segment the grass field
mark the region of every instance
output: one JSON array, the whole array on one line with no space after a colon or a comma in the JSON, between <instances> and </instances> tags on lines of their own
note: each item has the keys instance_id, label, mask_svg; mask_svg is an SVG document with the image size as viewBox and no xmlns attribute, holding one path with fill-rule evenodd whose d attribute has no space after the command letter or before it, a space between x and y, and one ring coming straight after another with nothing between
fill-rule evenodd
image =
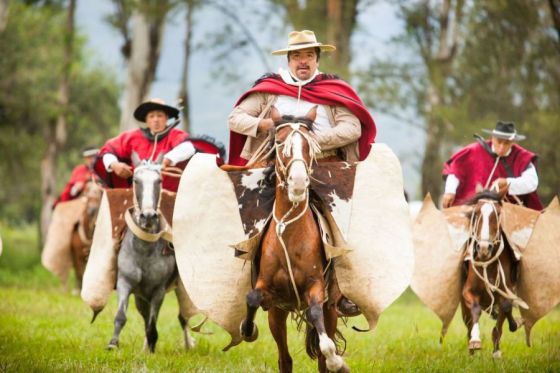
<instances>
[{"instance_id":1,"label":"grass field","mask_svg":"<svg viewBox=\"0 0 560 373\"><path fill-rule=\"evenodd\" d=\"M155 355L143 352L143 323L132 301L128 314L128 321L121 335L119 351L104 351L111 336L116 305L115 295L94 324L90 324L91 310L77 297L66 292L51 275L39 265L36 246L29 238L35 233L30 227L21 231L1 231L4 242L4 252L0 259L0 372L277 372L277 358L276 347L267 326L265 312L259 311L257 321L260 331L260 338L252 344L244 343L225 353L220 350L228 343L228 335L211 323L204 328L212 335L194 335L198 343L193 350L185 352L180 329L176 316L178 308L172 292L165 300L158 323L159 339ZM474 356L467 355L466 332L458 312L443 345L438 342L440 322L409 290L383 314L376 331L368 333L357 333L349 328L353 325L366 327L364 318L349 319L348 327L341 328L347 340L345 360L353 372L397 371L540 372L560 372L560 307L538 322L533 331L533 348L525 346L523 330L513 333L505 331L502 340L503 359L493 359L491 355L492 346L490 334L494 322L485 314L480 322L484 349ZM316 372L316 362L308 358L305 352L303 333L299 334L290 321L289 341L295 372Z\"/></svg>"}]
</instances>

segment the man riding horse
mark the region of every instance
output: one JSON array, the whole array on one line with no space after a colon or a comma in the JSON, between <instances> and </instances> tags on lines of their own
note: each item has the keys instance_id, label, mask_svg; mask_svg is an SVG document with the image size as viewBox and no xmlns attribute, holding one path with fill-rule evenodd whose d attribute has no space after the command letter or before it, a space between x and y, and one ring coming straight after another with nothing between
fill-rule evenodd
<instances>
[{"instance_id":1,"label":"man riding horse","mask_svg":"<svg viewBox=\"0 0 560 373\"><path fill-rule=\"evenodd\" d=\"M82 151L83 163L75 167L72 172L70 178L63 191L54 204L53 208L60 202L68 201L77 198L83 190L87 181L93 177L93 165L99 150L97 147L87 146Z\"/></svg>"},{"instance_id":2,"label":"man riding horse","mask_svg":"<svg viewBox=\"0 0 560 373\"><path fill-rule=\"evenodd\" d=\"M537 194L538 178L536 168L537 155L514 143L525 139L525 136L517 133L514 123L498 121L494 130L482 130L492 135L491 140L486 142L476 134L477 141L458 151L444 165L443 174L446 180L445 191L442 202L444 208L463 204L475 195L475 190L477 183L488 188L495 183L501 192L507 189L510 201L519 202L528 207L540 211L543 207Z\"/></svg>"},{"instance_id":3,"label":"man riding horse","mask_svg":"<svg viewBox=\"0 0 560 373\"><path fill-rule=\"evenodd\" d=\"M228 119L230 135L229 163L235 165L244 165L254 156L256 151L267 138L269 131L274 125L271 115L271 107L276 107L281 113L296 116L304 116L312 107L317 105L317 116L312 126L312 135L321 148L321 153L315 156L320 161L358 161L366 158L376 135L376 127L373 119L359 97L347 83L333 75L321 73L318 69L321 52L333 52L335 47L317 42L315 35L311 30L290 32L287 48L271 52L275 55L287 55L288 70L280 69L278 74L267 74L260 78L250 90L242 95ZM337 304L339 312L345 315L357 315L359 311L356 306L342 296Z\"/></svg>"}]
</instances>

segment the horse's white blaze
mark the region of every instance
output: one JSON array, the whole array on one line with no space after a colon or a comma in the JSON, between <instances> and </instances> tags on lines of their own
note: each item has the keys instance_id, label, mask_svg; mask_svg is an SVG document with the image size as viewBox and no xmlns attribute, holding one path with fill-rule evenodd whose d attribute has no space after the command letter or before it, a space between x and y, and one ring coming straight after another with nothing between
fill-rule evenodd
<instances>
[{"instance_id":1,"label":"horse's white blaze","mask_svg":"<svg viewBox=\"0 0 560 373\"><path fill-rule=\"evenodd\" d=\"M309 180L303 156L303 142L301 134L297 133L294 133L292 139L292 161L288 175L288 192L290 201L295 202L302 202L305 198L305 194L303 193L309 184Z\"/></svg>"},{"instance_id":2,"label":"horse's white blaze","mask_svg":"<svg viewBox=\"0 0 560 373\"><path fill-rule=\"evenodd\" d=\"M482 223L481 234L481 241L489 241L490 239L490 219L489 221L490 216L493 211L491 204L484 204L481 208Z\"/></svg>"},{"instance_id":3,"label":"horse's white blaze","mask_svg":"<svg viewBox=\"0 0 560 373\"><path fill-rule=\"evenodd\" d=\"M319 334L319 346L322 353L325 356L326 360L327 369L330 371L337 371L341 369L344 363L342 357L336 355L336 348L335 343L324 333Z\"/></svg>"},{"instance_id":4,"label":"horse's white blaze","mask_svg":"<svg viewBox=\"0 0 560 373\"><path fill-rule=\"evenodd\" d=\"M142 181L143 187L141 204L141 208L142 212L155 212L157 207L154 200L154 187L158 177L158 174L155 172L145 172L139 176Z\"/></svg>"},{"instance_id":5,"label":"horse's white blaze","mask_svg":"<svg viewBox=\"0 0 560 373\"><path fill-rule=\"evenodd\" d=\"M471 332L471 337L470 341L473 342L479 342L480 340L480 335L479 324L478 322L474 324L472 329Z\"/></svg>"}]
</instances>

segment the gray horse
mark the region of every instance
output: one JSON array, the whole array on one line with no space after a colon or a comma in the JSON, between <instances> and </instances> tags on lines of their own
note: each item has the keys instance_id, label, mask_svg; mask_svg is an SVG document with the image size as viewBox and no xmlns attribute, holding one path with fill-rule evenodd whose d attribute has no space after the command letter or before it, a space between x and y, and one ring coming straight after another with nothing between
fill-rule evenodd
<instances>
[{"instance_id":1,"label":"gray horse","mask_svg":"<svg viewBox=\"0 0 560 373\"><path fill-rule=\"evenodd\" d=\"M162 230L162 216L158 209L161 187L161 166L162 154L153 162L140 160L137 154L133 152L132 159L134 166L133 186L134 190L134 207L130 215L132 222L126 225L134 224L137 228L126 228L118 256L118 276L117 281L118 309L114 322L114 333L107 347L109 349L114 349L118 347L120 333L126 322L126 313L130 294L134 294L136 306L144 320L146 337L144 347L154 353L158 336L156 325L159 311L168 287L177 279L178 273L174 255L164 255L168 242L161 238L154 240L152 237ZM188 332L188 315L181 309L179 320L183 329L187 349L194 346L194 341ZM181 289L177 288L176 292L180 306L182 299ZM141 230L145 234L138 234L145 239L136 236Z\"/></svg>"}]
</instances>

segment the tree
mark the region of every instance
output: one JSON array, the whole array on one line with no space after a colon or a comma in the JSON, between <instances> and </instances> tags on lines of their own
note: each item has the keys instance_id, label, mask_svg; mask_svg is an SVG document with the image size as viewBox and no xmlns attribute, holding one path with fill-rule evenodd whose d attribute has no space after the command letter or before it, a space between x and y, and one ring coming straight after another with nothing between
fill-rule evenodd
<instances>
[{"instance_id":1,"label":"tree","mask_svg":"<svg viewBox=\"0 0 560 373\"><path fill-rule=\"evenodd\" d=\"M352 34L355 29L359 0L310 0L306 1L290 0L273 0L276 4L284 8L288 20L296 30L310 29L314 31L318 39L327 44L335 45L337 49L330 59L326 59L321 61L322 68L330 73L335 73L346 79L350 79L350 67L352 52L350 48Z\"/></svg>"},{"instance_id":2,"label":"tree","mask_svg":"<svg viewBox=\"0 0 560 373\"><path fill-rule=\"evenodd\" d=\"M49 69L44 66L61 66L64 54L64 32L68 17L64 7L57 5L39 6L35 4L28 5L18 2L11 2L11 12L18 17L11 17L4 32L0 34L0 49L2 53L0 60L0 128L3 135L0 139L0 179L4 181L0 190L0 215L3 221L12 224L38 221L43 203L42 199L41 161L46 153L49 136L53 135L60 109L59 92L61 84L62 69ZM73 39L72 66L68 81L69 101L64 115L68 124L66 142L59 150L52 171L56 184L51 187L53 195L62 188L72 169L81 159L79 150L86 144L98 144L109 135L115 134L110 127L118 113L117 105L119 92L114 75L106 66L86 67L82 37Z\"/></svg>"},{"instance_id":3,"label":"tree","mask_svg":"<svg viewBox=\"0 0 560 373\"><path fill-rule=\"evenodd\" d=\"M56 171L57 159L60 151L66 142L67 134L67 123L66 116L68 108L69 96L69 86L74 38L74 19L76 0L69 0L67 8L66 23L63 40L64 40L63 53L61 68L60 80L57 97L58 110L56 122L49 122L47 125L46 139L47 147L41 162L41 173L42 185L41 190L43 205L41 212L41 220L40 224L42 237L45 238L52 215L52 206L56 197Z\"/></svg>"},{"instance_id":4,"label":"tree","mask_svg":"<svg viewBox=\"0 0 560 373\"><path fill-rule=\"evenodd\" d=\"M5 28L8 20L9 10L9 5L8 0L0 0L0 34Z\"/></svg>"},{"instance_id":5,"label":"tree","mask_svg":"<svg viewBox=\"0 0 560 373\"><path fill-rule=\"evenodd\" d=\"M190 132L190 108L188 84L189 82L189 70L191 53L192 43L193 21L193 16L195 4L195 0L185 0L186 16L186 22L184 46L184 56L180 88L178 95L182 105L183 123L183 128L188 132Z\"/></svg>"},{"instance_id":6,"label":"tree","mask_svg":"<svg viewBox=\"0 0 560 373\"><path fill-rule=\"evenodd\" d=\"M137 127L131 116L133 111L146 97L155 78L158 65L166 18L168 13L177 3L173 0L140 0L136 2L125 0L114 0L117 9L115 14L107 19L120 32L124 39L124 44L121 50L127 63L127 78L125 90L125 104L121 114L120 127L122 131ZM129 21L132 25L132 32L129 34Z\"/></svg>"}]
</instances>

